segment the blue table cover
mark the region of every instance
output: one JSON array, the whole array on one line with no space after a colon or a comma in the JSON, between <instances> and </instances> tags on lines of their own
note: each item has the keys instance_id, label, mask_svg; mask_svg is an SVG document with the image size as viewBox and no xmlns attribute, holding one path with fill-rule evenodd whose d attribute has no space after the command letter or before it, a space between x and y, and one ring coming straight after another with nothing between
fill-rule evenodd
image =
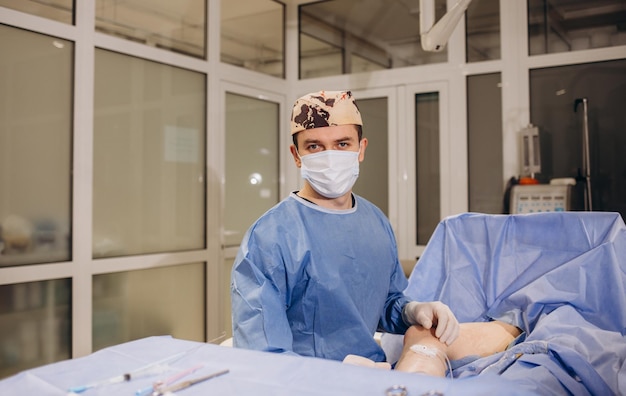
<instances>
[{"instance_id":1,"label":"blue table cover","mask_svg":"<svg viewBox=\"0 0 626 396\"><path fill-rule=\"evenodd\" d=\"M409 396L417 396L436 391L443 395L477 395L494 394L521 395L530 394L522 389L512 388L509 382L495 375L478 378L458 379L454 380L345 364L335 361L247 350L177 339L167 336L142 339L104 349L85 357L60 362L25 371L0 381L0 395L30 396L35 395L66 396L69 388L107 379L184 352L184 356L169 365L170 369L166 372L115 384L106 385L86 390L80 395L124 395L133 396L137 390L149 386L156 380L169 377L188 368L203 364L202 368L184 377L181 381L228 369L227 374L199 383L177 393L182 396L203 395L307 396L312 395L333 395L386 396L386 389L394 385L405 385Z\"/></svg>"}]
</instances>

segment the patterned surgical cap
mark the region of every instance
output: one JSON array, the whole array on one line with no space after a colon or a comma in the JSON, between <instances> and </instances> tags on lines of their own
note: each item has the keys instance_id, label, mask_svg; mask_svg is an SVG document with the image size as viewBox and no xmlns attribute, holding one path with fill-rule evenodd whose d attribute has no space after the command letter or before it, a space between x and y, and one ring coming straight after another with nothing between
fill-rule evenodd
<instances>
[{"instance_id":1,"label":"patterned surgical cap","mask_svg":"<svg viewBox=\"0 0 626 396\"><path fill-rule=\"evenodd\" d=\"M322 91L308 94L296 100L292 111L291 124L291 133L292 135L303 130L323 127L352 124L362 125L361 115L358 108L355 100L350 91Z\"/></svg>"}]
</instances>

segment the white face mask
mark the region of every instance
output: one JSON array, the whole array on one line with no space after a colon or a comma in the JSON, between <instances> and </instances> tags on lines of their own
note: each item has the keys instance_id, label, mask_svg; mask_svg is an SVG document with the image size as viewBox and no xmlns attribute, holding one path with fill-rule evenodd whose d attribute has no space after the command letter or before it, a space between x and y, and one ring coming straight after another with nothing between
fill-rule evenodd
<instances>
[{"instance_id":1,"label":"white face mask","mask_svg":"<svg viewBox=\"0 0 626 396\"><path fill-rule=\"evenodd\" d=\"M315 191L321 195L328 198L337 198L347 193L353 186L359 174L359 152L354 151L334 150L326 150L316 153L310 154L300 157L301 161L301 177L307 180Z\"/></svg>"}]
</instances>

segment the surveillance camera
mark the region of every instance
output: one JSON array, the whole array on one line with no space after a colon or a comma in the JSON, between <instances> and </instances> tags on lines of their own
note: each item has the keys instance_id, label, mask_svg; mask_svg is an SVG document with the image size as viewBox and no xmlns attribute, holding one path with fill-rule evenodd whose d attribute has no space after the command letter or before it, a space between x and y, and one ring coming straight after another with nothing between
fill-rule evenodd
<instances>
[{"instance_id":1,"label":"surveillance camera","mask_svg":"<svg viewBox=\"0 0 626 396\"><path fill-rule=\"evenodd\" d=\"M441 52L445 47L449 38L472 0L460 0L433 26L435 18L435 0L420 0L420 27L421 43L423 50L431 52Z\"/></svg>"}]
</instances>

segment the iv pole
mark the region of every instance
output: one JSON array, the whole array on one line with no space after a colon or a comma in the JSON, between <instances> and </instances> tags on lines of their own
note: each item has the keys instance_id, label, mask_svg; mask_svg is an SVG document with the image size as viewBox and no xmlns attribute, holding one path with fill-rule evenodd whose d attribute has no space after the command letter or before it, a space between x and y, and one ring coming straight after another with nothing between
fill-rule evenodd
<instances>
[{"instance_id":1,"label":"iv pole","mask_svg":"<svg viewBox=\"0 0 626 396\"><path fill-rule=\"evenodd\" d=\"M574 103L574 112L577 112L578 106L581 102L583 105L583 157L582 177L585 181L585 185L584 206L586 211L592 211L592 196L591 192L590 159L589 138L588 119L588 102L587 98L577 98Z\"/></svg>"}]
</instances>

